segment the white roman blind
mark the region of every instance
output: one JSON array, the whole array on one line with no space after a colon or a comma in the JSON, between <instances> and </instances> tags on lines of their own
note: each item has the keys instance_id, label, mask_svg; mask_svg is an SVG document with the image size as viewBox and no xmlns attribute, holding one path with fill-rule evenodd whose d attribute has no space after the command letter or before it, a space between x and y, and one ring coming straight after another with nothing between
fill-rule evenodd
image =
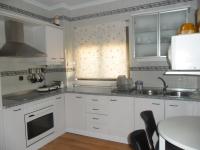
<instances>
[{"instance_id":1,"label":"white roman blind","mask_svg":"<svg viewBox=\"0 0 200 150\"><path fill-rule=\"evenodd\" d=\"M118 75L124 75L128 76L128 65L127 30L125 21L117 21L119 22L114 22L95 25L90 25L82 27L78 27L74 28L74 40L73 47L75 51L76 78L81 79L100 79L104 80L109 79L116 79Z\"/></svg>"}]
</instances>

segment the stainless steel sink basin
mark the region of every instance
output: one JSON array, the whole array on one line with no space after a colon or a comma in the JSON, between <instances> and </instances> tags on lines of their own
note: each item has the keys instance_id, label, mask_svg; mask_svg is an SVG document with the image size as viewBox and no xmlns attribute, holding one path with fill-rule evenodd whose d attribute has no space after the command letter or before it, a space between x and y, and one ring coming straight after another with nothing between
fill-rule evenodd
<instances>
[{"instance_id":1,"label":"stainless steel sink basin","mask_svg":"<svg viewBox=\"0 0 200 150\"><path fill-rule=\"evenodd\" d=\"M194 94L193 93L192 91L168 91L164 94L162 90L160 89L144 89L141 94L145 95L154 96L159 95L169 97L178 97L176 98L185 97L189 97Z\"/></svg>"},{"instance_id":2,"label":"stainless steel sink basin","mask_svg":"<svg viewBox=\"0 0 200 150\"><path fill-rule=\"evenodd\" d=\"M173 97L190 97L193 93L194 92L184 91L167 91L166 96Z\"/></svg>"}]
</instances>

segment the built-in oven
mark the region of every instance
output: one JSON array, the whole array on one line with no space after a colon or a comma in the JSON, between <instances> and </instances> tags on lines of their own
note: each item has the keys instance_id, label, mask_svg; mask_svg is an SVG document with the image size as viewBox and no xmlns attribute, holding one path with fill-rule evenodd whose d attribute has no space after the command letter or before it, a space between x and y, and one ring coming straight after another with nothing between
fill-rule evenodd
<instances>
[{"instance_id":1,"label":"built-in oven","mask_svg":"<svg viewBox=\"0 0 200 150\"><path fill-rule=\"evenodd\" d=\"M54 108L51 104L51 106L47 107L44 108L27 114L25 114L25 118L26 132L26 143L27 147L28 147L33 144L48 136L54 132Z\"/></svg>"}]
</instances>

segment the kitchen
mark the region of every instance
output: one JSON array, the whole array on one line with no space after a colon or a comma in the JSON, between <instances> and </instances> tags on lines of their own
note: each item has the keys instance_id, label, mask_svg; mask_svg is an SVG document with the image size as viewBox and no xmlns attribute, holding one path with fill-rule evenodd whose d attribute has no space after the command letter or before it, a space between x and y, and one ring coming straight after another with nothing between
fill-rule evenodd
<instances>
[{"instance_id":1,"label":"kitchen","mask_svg":"<svg viewBox=\"0 0 200 150\"><path fill-rule=\"evenodd\" d=\"M171 43L171 37L178 34L187 34L191 37L196 31L193 26L197 21L196 12L200 4L199 0L165 0L161 1L155 0L142 1L120 0L97 1L92 2L88 0L83 1L63 0L55 2L50 0L0 0L0 48L1 95L0 106L0 150L33 150L42 148L47 149L72 149L70 139L77 140L83 136L89 141L100 142L104 140L108 140L108 146L98 148L106 150L109 146L109 141L114 141L114 150L118 145L122 149L130 149L128 145L128 135L135 130L145 129L144 123L140 116L141 111L152 110L157 123L170 117L181 116L200 116L199 92L200 80L198 76L198 62L191 71L191 59L179 60L180 56L172 57L170 66L168 60L168 53ZM56 147L52 144L66 136L66 148L62 147L62 142ZM181 25L187 22L193 24L189 24L190 28L185 30ZM171 54L175 51L173 47L171 45ZM75 144L80 149L87 149L83 147ZM88 149L97 149L98 145ZM14 45L17 43L24 43L21 45ZM172 67L186 67L180 69ZM179 65L181 60L184 65ZM198 60L198 55L194 58Z\"/></svg>"}]
</instances>

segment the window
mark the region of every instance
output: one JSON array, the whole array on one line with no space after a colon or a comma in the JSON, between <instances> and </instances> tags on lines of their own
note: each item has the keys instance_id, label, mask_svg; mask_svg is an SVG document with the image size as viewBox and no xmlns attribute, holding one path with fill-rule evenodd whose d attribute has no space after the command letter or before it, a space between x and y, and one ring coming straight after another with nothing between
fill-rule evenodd
<instances>
[{"instance_id":1,"label":"window","mask_svg":"<svg viewBox=\"0 0 200 150\"><path fill-rule=\"evenodd\" d=\"M74 29L74 45L73 45L75 52L76 74L76 78L80 79L101 80L109 80L116 79L118 75L124 75L128 76L128 55L127 33L126 22L113 22L111 23L107 23L103 24L93 25L82 27L78 27Z\"/></svg>"}]
</instances>

